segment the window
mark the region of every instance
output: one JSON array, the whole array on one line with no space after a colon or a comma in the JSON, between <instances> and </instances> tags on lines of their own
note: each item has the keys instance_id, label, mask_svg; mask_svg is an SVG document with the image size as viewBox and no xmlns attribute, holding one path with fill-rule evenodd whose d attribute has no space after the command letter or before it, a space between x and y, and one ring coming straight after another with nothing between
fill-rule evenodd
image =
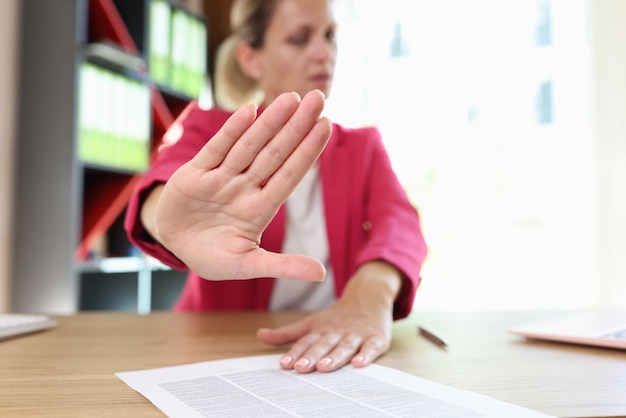
<instances>
[{"instance_id":1,"label":"window","mask_svg":"<svg viewBox=\"0 0 626 418\"><path fill-rule=\"evenodd\" d=\"M423 270L423 284L416 301L418 309L493 309L545 307L556 308L580 307L594 303L594 289L588 279L594 271L592 255L591 152L588 110L586 15L585 0L392 0L382 3L376 0L337 0L339 55L335 82L328 106L328 116L348 126L372 124L380 128L398 176L420 213L430 252Z\"/></svg>"}]
</instances>

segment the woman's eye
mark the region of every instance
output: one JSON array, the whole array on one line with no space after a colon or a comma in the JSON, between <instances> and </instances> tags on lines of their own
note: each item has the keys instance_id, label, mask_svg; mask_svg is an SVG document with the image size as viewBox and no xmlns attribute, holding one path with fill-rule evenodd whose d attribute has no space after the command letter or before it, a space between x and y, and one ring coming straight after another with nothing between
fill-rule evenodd
<instances>
[{"instance_id":1,"label":"woman's eye","mask_svg":"<svg viewBox=\"0 0 626 418\"><path fill-rule=\"evenodd\" d=\"M304 45L306 42L306 38L305 36L301 36L297 35L299 36L293 36L289 38L288 37L288 42L293 45Z\"/></svg>"},{"instance_id":2,"label":"woman's eye","mask_svg":"<svg viewBox=\"0 0 626 418\"><path fill-rule=\"evenodd\" d=\"M327 40L332 42L335 41L336 34L334 30L333 30L326 32L326 38Z\"/></svg>"}]
</instances>

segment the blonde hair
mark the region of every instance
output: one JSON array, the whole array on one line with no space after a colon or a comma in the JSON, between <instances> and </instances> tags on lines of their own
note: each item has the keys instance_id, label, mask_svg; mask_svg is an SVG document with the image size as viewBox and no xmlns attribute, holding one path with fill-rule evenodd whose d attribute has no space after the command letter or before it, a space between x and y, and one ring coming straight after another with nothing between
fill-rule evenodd
<instances>
[{"instance_id":1,"label":"blonde hair","mask_svg":"<svg viewBox=\"0 0 626 418\"><path fill-rule=\"evenodd\" d=\"M263 99L263 93L260 89L258 81L248 76L241 67L237 57L237 48L242 43L246 43L254 49L258 49L263 46L265 34L275 6L278 0L234 0L231 9L230 17L231 33L229 37L224 40L218 49L216 56L214 79L214 96L216 104L224 109L233 110L250 102L260 103Z\"/></svg>"}]
</instances>

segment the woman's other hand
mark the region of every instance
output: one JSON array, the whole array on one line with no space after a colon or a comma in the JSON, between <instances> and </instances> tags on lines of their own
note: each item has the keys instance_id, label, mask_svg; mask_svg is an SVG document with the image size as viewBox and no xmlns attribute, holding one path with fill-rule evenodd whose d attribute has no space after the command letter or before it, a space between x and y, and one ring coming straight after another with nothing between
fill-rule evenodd
<instances>
[{"instance_id":1,"label":"woman's other hand","mask_svg":"<svg viewBox=\"0 0 626 418\"><path fill-rule=\"evenodd\" d=\"M393 303L401 287L402 279L397 269L384 262L375 261L363 265L349 281L340 299L330 308L310 315L298 322L275 329L262 328L257 331L258 337L266 343L274 345L293 344L289 350L281 359L280 364L283 369L294 369L302 374L316 370L324 372L333 371L350 363L356 367L365 367L389 350L391 341Z\"/></svg>"}]
</instances>

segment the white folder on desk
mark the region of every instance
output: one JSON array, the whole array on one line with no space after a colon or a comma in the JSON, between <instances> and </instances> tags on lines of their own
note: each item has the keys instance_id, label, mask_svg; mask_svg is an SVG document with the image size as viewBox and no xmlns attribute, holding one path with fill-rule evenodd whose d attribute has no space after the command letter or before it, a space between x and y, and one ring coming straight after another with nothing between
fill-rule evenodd
<instances>
[{"instance_id":1,"label":"white folder on desk","mask_svg":"<svg viewBox=\"0 0 626 418\"><path fill-rule=\"evenodd\" d=\"M509 329L511 333L529 338L559 342L622 349L626 350L626 308L600 308L581 311L563 315L559 315L541 320L515 326Z\"/></svg>"}]
</instances>

